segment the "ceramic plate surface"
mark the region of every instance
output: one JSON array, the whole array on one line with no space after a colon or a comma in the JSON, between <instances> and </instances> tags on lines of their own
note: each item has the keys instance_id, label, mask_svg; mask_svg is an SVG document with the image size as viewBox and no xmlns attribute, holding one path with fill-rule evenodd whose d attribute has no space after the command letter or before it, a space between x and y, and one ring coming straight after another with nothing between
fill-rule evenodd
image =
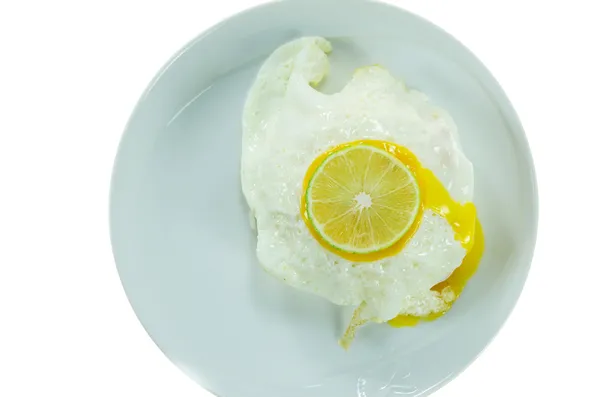
<instances>
[{"instance_id":1,"label":"ceramic plate surface","mask_svg":"<svg viewBox=\"0 0 600 397\"><path fill-rule=\"evenodd\" d=\"M522 290L532 258L537 224L537 197L534 170L524 132L513 108L498 84L476 57L448 34L419 17L390 6L371 2L319 2L317 9L308 1L284 1L268 4L236 15L194 39L169 61L144 92L129 121L118 152L112 182L110 214L113 249L117 267L129 300L145 329L168 358L208 390L221 397L380 397L429 395L462 371L488 344L510 314ZM248 210L240 188L241 117L245 96L262 61L281 44L304 35L321 35L333 42L331 77L326 90L342 86L354 68L377 62L451 112L459 128L463 148L475 169L475 200L486 237L486 250L480 268L452 310L439 320L410 328L395 329L385 325L370 325L361 330L348 353L336 344L344 326L339 319L339 308L319 298L293 290L265 274L258 265L255 253L256 236L249 226Z\"/></svg>"}]
</instances>

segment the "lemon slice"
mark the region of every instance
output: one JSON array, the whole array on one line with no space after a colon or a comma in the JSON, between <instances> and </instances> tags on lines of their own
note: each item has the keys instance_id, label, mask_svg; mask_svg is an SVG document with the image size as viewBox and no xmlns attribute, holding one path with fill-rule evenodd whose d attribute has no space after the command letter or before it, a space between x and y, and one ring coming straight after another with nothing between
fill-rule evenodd
<instances>
[{"instance_id":1,"label":"lemon slice","mask_svg":"<svg viewBox=\"0 0 600 397\"><path fill-rule=\"evenodd\" d=\"M403 153L394 152L395 146L388 146L382 141L360 141L339 146L317 159L309 169L305 179L305 194L303 200L305 220L310 230L322 245L344 257L353 260L372 260L379 259L377 253L388 254L398 251L414 231L416 222L420 215L422 205L419 185L409 166L415 157L405 157L409 161L402 162Z\"/></svg>"}]
</instances>

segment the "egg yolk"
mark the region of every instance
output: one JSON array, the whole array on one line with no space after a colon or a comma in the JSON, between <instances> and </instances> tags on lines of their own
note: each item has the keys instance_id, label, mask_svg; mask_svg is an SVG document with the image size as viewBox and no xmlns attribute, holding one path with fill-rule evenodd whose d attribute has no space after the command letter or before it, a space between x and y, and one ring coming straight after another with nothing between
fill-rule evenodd
<instances>
[{"instance_id":1,"label":"egg yolk","mask_svg":"<svg viewBox=\"0 0 600 397\"><path fill-rule=\"evenodd\" d=\"M432 291L440 292L449 287L455 295L452 303L457 299L469 280L476 271L484 250L484 241L482 228L477 216L476 207L470 202L463 204L456 202L431 170L424 168L414 154L406 148L389 142L373 140L363 140L355 142L347 143L339 146L348 146L358 144L365 144L384 150L400 160L413 174L418 184L421 196L421 204L420 213L404 237L396 244L388 249L364 255L357 259L361 261L372 261L381 259L387 256L397 254L410 239L418 229L422 218L422 212L427 209L444 218L453 229L455 239L465 248L466 254L460 266L445 280L432 287ZM401 315L387 322L394 327L413 326L422 320L433 320L442 316L450 309L451 303L446 310L423 317ZM330 153L341 148L337 147L321 156L324 158Z\"/></svg>"}]
</instances>

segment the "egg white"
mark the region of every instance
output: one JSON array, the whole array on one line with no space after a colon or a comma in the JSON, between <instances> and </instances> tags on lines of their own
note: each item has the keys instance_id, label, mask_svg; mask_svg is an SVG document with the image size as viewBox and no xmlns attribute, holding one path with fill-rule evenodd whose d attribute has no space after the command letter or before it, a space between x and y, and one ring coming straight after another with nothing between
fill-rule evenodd
<instances>
[{"instance_id":1,"label":"egg white","mask_svg":"<svg viewBox=\"0 0 600 397\"><path fill-rule=\"evenodd\" d=\"M448 277L460 264L466 253L446 220L427 209L416 233L404 249L396 255L373 262L356 264L340 257L322 247L312 236L301 218L300 207L303 180L308 167L317 156L335 145L360 139L375 139L393 142L406 147L414 153L425 167L430 169L443 184L454 200L461 202L471 201L474 183L472 165L461 150L456 125L447 112L431 103L424 94L408 88L383 67L371 66L358 69L347 85L338 93L331 95L323 94L314 88L329 72L328 54L332 49L328 40L318 37L304 37L281 46L263 64L249 92L243 114L243 128L241 174L242 189L256 223L258 260L265 270L290 286L321 296L338 305L359 306L364 302L363 317L376 322L388 321L400 314L422 316L443 311L454 298L452 291L434 292L430 288Z\"/></svg>"}]
</instances>

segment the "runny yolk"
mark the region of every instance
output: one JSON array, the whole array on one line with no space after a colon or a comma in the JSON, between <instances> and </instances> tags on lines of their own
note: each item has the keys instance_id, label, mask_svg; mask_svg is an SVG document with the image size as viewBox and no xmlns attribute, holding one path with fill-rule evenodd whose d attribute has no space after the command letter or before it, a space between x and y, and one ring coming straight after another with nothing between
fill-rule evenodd
<instances>
[{"instance_id":1,"label":"runny yolk","mask_svg":"<svg viewBox=\"0 0 600 397\"><path fill-rule=\"evenodd\" d=\"M462 292L470 278L475 274L484 250L484 237L482 228L477 216L476 208L473 203L460 204L453 199L443 185L430 170L423 168L414 155L406 153L407 149L396 147L391 144L386 144L388 152L393 153L397 152L401 153L403 162L407 156L412 155L410 167L419 183L424 207L445 218L452 228L456 238L467 252L460 266L445 280L434 286L430 289L441 293L445 288L450 288L454 294L454 300L444 311L423 317L401 315L389 321L389 324L395 327L414 326L421 320L429 321L439 318L447 312L452 304Z\"/></svg>"}]
</instances>

